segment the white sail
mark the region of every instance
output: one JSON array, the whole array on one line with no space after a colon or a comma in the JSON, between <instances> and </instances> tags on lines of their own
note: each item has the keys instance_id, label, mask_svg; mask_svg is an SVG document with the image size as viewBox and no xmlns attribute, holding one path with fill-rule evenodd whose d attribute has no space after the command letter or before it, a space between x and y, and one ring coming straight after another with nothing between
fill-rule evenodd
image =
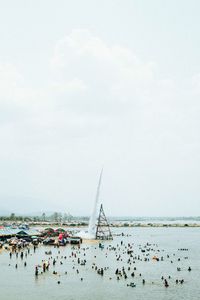
<instances>
[{"instance_id":1,"label":"white sail","mask_svg":"<svg viewBox=\"0 0 200 300\"><path fill-rule=\"evenodd\" d=\"M78 233L78 236L84 239L95 239L96 237L96 223L97 215L98 205L100 192L101 180L102 182L103 167L100 174L97 190L94 205L91 216L89 222L88 230L86 231L82 231Z\"/></svg>"},{"instance_id":2,"label":"white sail","mask_svg":"<svg viewBox=\"0 0 200 300\"><path fill-rule=\"evenodd\" d=\"M92 213L90 218L88 230L89 236L93 237L94 239L96 235L96 225L97 213L99 198L100 193L100 189L102 178L103 170L102 168L100 175L98 184L97 189L94 205Z\"/></svg>"}]
</instances>

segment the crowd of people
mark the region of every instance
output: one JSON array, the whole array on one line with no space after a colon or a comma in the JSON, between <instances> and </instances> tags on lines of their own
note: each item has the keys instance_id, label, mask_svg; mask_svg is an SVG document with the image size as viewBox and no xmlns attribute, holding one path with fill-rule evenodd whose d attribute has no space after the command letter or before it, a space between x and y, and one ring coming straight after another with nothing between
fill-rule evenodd
<instances>
[{"instance_id":1,"label":"crowd of people","mask_svg":"<svg viewBox=\"0 0 200 300\"><path fill-rule=\"evenodd\" d=\"M62 284L61 275L66 275L70 276L70 273L75 272L77 279L84 281L84 267L87 266L87 270L90 269L99 276L111 280L124 281L127 287L136 287L138 283L142 285L151 284L155 284L155 279L151 280L146 272L144 263L151 263L156 269L156 264L161 263L175 264L176 274L173 271L173 275L162 275L159 280L164 287L167 288L174 284L184 284L185 280L184 278L180 277L180 272L183 270L181 262L188 260L188 256L177 256L177 253L166 254L164 250L160 249L157 244L153 244L147 243L143 245L136 245L133 243L127 243L123 240L117 243L112 242L98 243L89 245L85 244L75 246L69 245L67 248L66 255L63 255L64 251L57 246L52 247L52 251L44 251L44 259L43 259L35 264L34 274L37 279L41 276L50 272L51 274L59 276L57 283ZM28 256L33 255L37 251L37 247L46 247L41 245L37 246L22 246L20 249L12 248L9 254L10 260L16 260L15 268L18 268L17 260L20 259L23 263L24 267L27 267ZM184 270L191 272L192 268L185 263Z\"/></svg>"}]
</instances>

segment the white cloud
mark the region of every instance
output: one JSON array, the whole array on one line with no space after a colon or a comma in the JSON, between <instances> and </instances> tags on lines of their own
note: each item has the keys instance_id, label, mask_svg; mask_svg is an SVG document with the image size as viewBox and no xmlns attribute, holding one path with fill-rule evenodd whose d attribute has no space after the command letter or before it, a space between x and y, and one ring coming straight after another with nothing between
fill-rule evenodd
<instances>
[{"instance_id":1,"label":"white cloud","mask_svg":"<svg viewBox=\"0 0 200 300\"><path fill-rule=\"evenodd\" d=\"M58 41L55 46L53 58L51 60L51 66L56 78L56 81L60 80L61 82L65 81L70 83L74 78L86 87L84 95L79 95L79 98L73 97L73 100L66 98L66 106L75 109L78 113L103 114L114 115L130 109L131 106L139 103L143 95L149 95L153 87L160 85L156 79L156 64L153 62L144 62L140 60L133 50L119 45L110 45L100 38L95 36L88 30L77 29ZM66 93L69 88L68 84L66 84Z\"/></svg>"},{"instance_id":2,"label":"white cloud","mask_svg":"<svg viewBox=\"0 0 200 300\"><path fill-rule=\"evenodd\" d=\"M199 106L195 99L191 99L188 109L190 117L185 110L181 103L186 100L184 93L187 89L187 96L198 90L198 76L195 77L182 89L180 84L169 79L158 77L156 62L144 62L135 54L133 50L119 45L110 45L87 30L74 30L55 44L54 55L51 61L51 72L48 79L49 84L44 87L30 87L25 79L13 64L0 64L0 103L4 103L4 116L2 120L10 120L14 124L12 128L28 136L27 130L41 141L46 139L50 131L54 132L58 137L62 133L71 136L85 135L87 131L94 132L95 128L99 130L107 125L110 130L121 127L120 120L127 123L133 131L136 138L151 136L158 137L171 136L174 140L179 133L178 124L183 127L187 127L188 122L193 123L197 116L195 112ZM14 119L12 111L14 106L15 113ZM82 131L81 128L88 128Z\"/></svg>"},{"instance_id":3,"label":"white cloud","mask_svg":"<svg viewBox=\"0 0 200 300\"><path fill-rule=\"evenodd\" d=\"M78 70L81 76L85 73L87 77L87 68L81 71L82 63L86 62L86 68L88 63L90 64L94 63L96 67L102 69L102 70L111 72L113 76L120 79L124 76L125 79L130 78L130 79L143 80L153 79L154 75L154 67L155 63L151 62L144 63L139 59L131 49L123 47L119 45L110 46L101 39L91 34L91 32L87 30L75 29L70 34L59 40L56 44L54 51L54 55L51 61L52 66L55 68L66 68L68 72L73 71L73 67L77 71L75 64L79 66ZM100 75L107 77L107 73L106 72ZM88 69L90 69L91 65L88 65ZM112 82L108 83L112 85Z\"/></svg>"},{"instance_id":4,"label":"white cloud","mask_svg":"<svg viewBox=\"0 0 200 300\"><path fill-rule=\"evenodd\" d=\"M54 82L52 85L53 89L55 89L55 92L62 92L60 93L69 92L83 92L87 90L87 87L83 80L76 78L69 80L65 82Z\"/></svg>"},{"instance_id":5,"label":"white cloud","mask_svg":"<svg viewBox=\"0 0 200 300\"><path fill-rule=\"evenodd\" d=\"M4 118L15 122L12 128L31 139L31 133L35 140L44 141L49 137L64 134L68 136L78 136L88 134L96 129L104 128L106 124L110 130L116 130L121 126L120 120L127 123L133 131L135 138L147 137L147 135L158 137L166 136L175 139L178 134L177 121L183 127L189 120L185 118L186 111L181 106L180 95L182 96L180 85L169 79L157 78L157 67L155 62L144 62L135 54L133 50L119 45L110 45L100 38L95 36L87 30L74 30L55 44L54 55L51 61L51 72L48 80L49 84L44 87L29 87L25 79L13 64L0 64L0 100L7 105L4 109ZM192 80L192 84L187 84L187 96L193 89L198 87L198 77ZM12 108L13 104L17 113L13 120ZM196 117L190 106L190 114ZM198 108L193 99L193 107ZM184 95L181 100L186 102ZM80 128L88 128L83 130Z\"/></svg>"}]
</instances>

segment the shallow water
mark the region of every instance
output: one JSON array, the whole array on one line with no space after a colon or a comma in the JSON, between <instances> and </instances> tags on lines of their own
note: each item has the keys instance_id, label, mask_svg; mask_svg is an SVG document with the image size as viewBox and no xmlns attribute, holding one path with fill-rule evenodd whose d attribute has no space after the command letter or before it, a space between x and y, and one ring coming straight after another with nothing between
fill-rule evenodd
<instances>
[{"instance_id":1,"label":"shallow water","mask_svg":"<svg viewBox=\"0 0 200 300\"><path fill-rule=\"evenodd\" d=\"M82 259L86 259L87 262L85 266L78 265L77 258L70 257L73 250L71 246L56 248L48 246L40 246L34 255L32 248L30 255L22 260L14 255L11 260L7 251L0 253L0 299L7 300L22 300L27 299L32 300L45 299L75 299L93 300L122 299L160 299L164 300L179 299L199 299L200 256L200 228L137 228L121 229L115 229L115 233L119 233L124 232L131 235L125 237L115 236L113 241L104 242L105 246L104 250L100 250L97 244L82 244L81 248L89 248L85 251L81 250L78 256ZM136 260L135 264L131 264L131 272L126 271L129 278L117 280L115 273L116 268L128 267L127 262L128 254L122 254L123 245L120 252L124 261L116 261L115 251L107 251L107 247L110 243L113 247L120 243L122 239L125 244L134 242L134 253L143 257L140 247L148 242L157 245L150 247L156 251L151 251L149 262L140 261ZM42 259L48 260L49 256L45 255L47 250L52 250L52 257L60 256L58 261L54 268L51 263L49 271L42 274L36 278L34 273L35 265L41 264ZM99 275L91 266L94 261L98 267L110 267L104 272L104 276ZM161 277L166 277L171 276L168 289L164 287ZM152 259L153 255L164 256L164 261L157 262ZM175 279L183 279L185 280L184 284L175 285ZM136 288L127 287L129 282L135 282ZM131 279L130 274L136 266L135 277ZM179 251L180 248L188 248L188 251ZM52 275L53 270L57 271L59 275ZM67 256L68 259L60 259L61 256ZM177 267L181 267L181 272L177 272ZM191 266L192 271L188 272L188 266ZM143 277L147 283L142 285ZM27 267L24 267L24 261L27 261ZM63 265L60 265L59 260L63 260ZM79 275L75 270L79 268ZM18 268L14 269L17 262ZM189 259L184 259L187 255ZM177 258L181 258L180 263ZM60 285L56 282L61 281ZM142 274L141 278L138 273Z\"/></svg>"}]
</instances>

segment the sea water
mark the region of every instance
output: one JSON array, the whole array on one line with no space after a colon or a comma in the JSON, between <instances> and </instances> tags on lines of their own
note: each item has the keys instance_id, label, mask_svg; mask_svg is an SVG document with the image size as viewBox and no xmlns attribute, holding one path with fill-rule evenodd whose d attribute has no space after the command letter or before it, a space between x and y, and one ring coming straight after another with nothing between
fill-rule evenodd
<instances>
[{"instance_id":1,"label":"sea water","mask_svg":"<svg viewBox=\"0 0 200 300\"><path fill-rule=\"evenodd\" d=\"M29 256L23 260L15 255L10 259L8 250L0 253L0 299L5 300L16 300L57 299L61 300L68 299L94 300L121 299L137 299L162 300L199 299L200 257L200 228L121 228L113 230L115 235L113 241L104 242L104 250L99 249L98 243L91 243L91 241L82 244L81 248L86 250L80 250L80 256L81 260L86 259L86 265L82 266L77 263L77 257L72 257L72 252L76 251L70 244L65 247L55 248L51 246L39 246L34 254L32 247ZM128 275L127 279L121 278L118 281L115 274L116 267L120 269L124 266L127 271L127 253L121 254L122 261L118 260L115 251L108 251L107 246L117 247L117 243L121 247L121 240L124 244L133 243L134 254L142 256L141 249L145 249L144 246L148 241L154 251L151 251L149 256L150 260L147 262L136 260L134 264L130 265L131 273L136 266L134 278L130 277L130 272L126 271ZM48 271L35 278L35 265L42 264L42 260L48 260L50 256L46 255L45 251L52 250L52 257L60 256L54 268L52 265L52 260ZM93 263L100 268L103 267L108 267L103 276L99 275L92 267ZM172 279L167 279L169 283L169 287L165 288L161 277L168 278L169 274ZM164 261L156 261L152 259L153 255L160 257L164 256ZM184 284L176 284L175 279L184 279ZM134 282L136 287L127 286L130 282ZM125 236L117 235L124 231ZM193 269L190 273L188 270L189 266ZM53 270L59 273L53 276ZM181 248L189 250L187 251L180 251ZM144 277L145 285L141 284ZM181 268L180 272L177 271L177 267ZM18 268L14 269L17 262ZM23 266L26 260L27 266ZM61 260L64 264L59 264ZM80 271L77 275L77 269Z\"/></svg>"}]
</instances>

